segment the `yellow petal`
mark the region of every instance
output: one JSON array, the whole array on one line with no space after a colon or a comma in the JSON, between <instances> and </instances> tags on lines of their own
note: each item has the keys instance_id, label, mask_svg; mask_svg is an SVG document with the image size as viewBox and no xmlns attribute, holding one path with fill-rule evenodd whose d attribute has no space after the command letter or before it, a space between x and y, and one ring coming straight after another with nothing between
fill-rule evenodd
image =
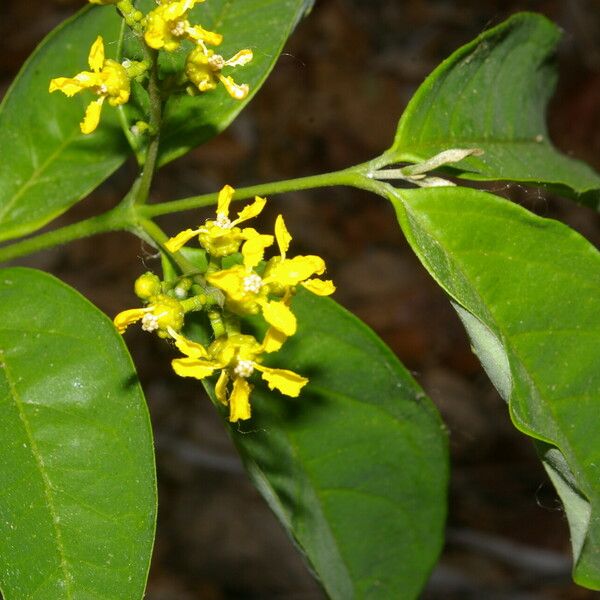
<instances>
[{"instance_id":1,"label":"yellow petal","mask_svg":"<svg viewBox=\"0 0 600 600\"><path fill-rule=\"evenodd\" d=\"M83 120L80 124L81 131L85 134L90 134L96 129L99 124L102 106L105 97L100 97L97 101L91 102L88 106Z\"/></svg>"},{"instance_id":2,"label":"yellow petal","mask_svg":"<svg viewBox=\"0 0 600 600\"><path fill-rule=\"evenodd\" d=\"M224 37L220 34L215 32L209 31L198 25L188 28L186 32L191 39L197 42L201 41L208 44L216 46L220 45Z\"/></svg>"},{"instance_id":3,"label":"yellow petal","mask_svg":"<svg viewBox=\"0 0 600 600\"><path fill-rule=\"evenodd\" d=\"M167 4L163 4L156 9L165 21L176 21L192 8L193 4L192 0L182 0L178 1L171 1Z\"/></svg>"},{"instance_id":4,"label":"yellow petal","mask_svg":"<svg viewBox=\"0 0 600 600\"><path fill-rule=\"evenodd\" d=\"M58 90L70 97L89 87L83 82L77 79L61 77L50 80L49 92L51 93Z\"/></svg>"},{"instance_id":5,"label":"yellow petal","mask_svg":"<svg viewBox=\"0 0 600 600\"><path fill-rule=\"evenodd\" d=\"M101 86L104 82L103 73L96 73L88 71L83 71L75 75L74 80L78 81L84 88L92 88L95 86Z\"/></svg>"},{"instance_id":6,"label":"yellow petal","mask_svg":"<svg viewBox=\"0 0 600 600\"><path fill-rule=\"evenodd\" d=\"M287 336L280 331L273 327L270 327L267 331L263 340L262 347L262 351L266 353L270 353L278 351L286 340L287 340Z\"/></svg>"},{"instance_id":7,"label":"yellow petal","mask_svg":"<svg viewBox=\"0 0 600 600\"><path fill-rule=\"evenodd\" d=\"M225 405L229 404L228 403L227 396L227 386L229 381L229 377L226 370L223 368L219 377L215 387L215 394L218 401Z\"/></svg>"},{"instance_id":8,"label":"yellow petal","mask_svg":"<svg viewBox=\"0 0 600 600\"><path fill-rule=\"evenodd\" d=\"M146 29L144 35L145 42L150 47L154 49L161 49L165 44L165 32L166 26L165 22L157 17L152 18L152 13L149 13L146 23Z\"/></svg>"},{"instance_id":9,"label":"yellow petal","mask_svg":"<svg viewBox=\"0 0 600 600\"><path fill-rule=\"evenodd\" d=\"M287 396L296 397L300 394L302 387L308 383L308 379L288 370L271 368L265 367L261 365L256 365L255 368L262 372L262 377L268 384L270 390L276 389Z\"/></svg>"},{"instance_id":10,"label":"yellow petal","mask_svg":"<svg viewBox=\"0 0 600 600\"><path fill-rule=\"evenodd\" d=\"M98 36L97 38L91 47L88 59L89 65L92 70L96 73L100 72L104 64L105 56L104 45L102 36Z\"/></svg>"},{"instance_id":11,"label":"yellow petal","mask_svg":"<svg viewBox=\"0 0 600 600\"><path fill-rule=\"evenodd\" d=\"M278 215L275 224L275 234L280 252L281 257L285 259L285 256L290 244L292 237L286 227L283 219L282 215Z\"/></svg>"},{"instance_id":12,"label":"yellow petal","mask_svg":"<svg viewBox=\"0 0 600 600\"><path fill-rule=\"evenodd\" d=\"M244 243L242 247L242 252L244 265L247 269L251 269L259 264L263 260L265 247L266 248L272 245L274 240L273 236L257 234L256 236L253 236Z\"/></svg>"},{"instance_id":13,"label":"yellow petal","mask_svg":"<svg viewBox=\"0 0 600 600\"><path fill-rule=\"evenodd\" d=\"M224 86L231 97L237 100L243 100L248 95L249 91L249 86L246 84L236 84L231 76L226 77L218 73L218 78Z\"/></svg>"},{"instance_id":14,"label":"yellow petal","mask_svg":"<svg viewBox=\"0 0 600 600\"><path fill-rule=\"evenodd\" d=\"M331 280L309 279L301 283L304 287L313 293L320 296L327 296L333 294L335 291L335 286Z\"/></svg>"},{"instance_id":15,"label":"yellow petal","mask_svg":"<svg viewBox=\"0 0 600 600\"><path fill-rule=\"evenodd\" d=\"M174 338L176 347L184 354L188 357L196 359L197 358L207 358L208 354L205 348L200 344L188 339L181 335L176 333L172 328L169 328L170 335Z\"/></svg>"},{"instance_id":16,"label":"yellow petal","mask_svg":"<svg viewBox=\"0 0 600 600\"><path fill-rule=\"evenodd\" d=\"M288 337L293 335L296 331L297 325L296 317L288 306L282 302L274 301L269 302L262 302L261 305L263 316L267 322Z\"/></svg>"},{"instance_id":17,"label":"yellow petal","mask_svg":"<svg viewBox=\"0 0 600 600\"><path fill-rule=\"evenodd\" d=\"M243 240L244 239L249 239L255 236L262 235L258 233L256 229L250 227L246 227L242 229L240 234Z\"/></svg>"},{"instance_id":18,"label":"yellow petal","mask_svg":"<svg viewBox=\"0 0 600 600\"><path fill-rule=\"evenodd\" d=\"M226 60L224 64L231 67L242 66L248 63L253 59L253 55L252 50L248 49L243 49L230 58L231 59Z\"/></svg>"},{"instance_id":19,"label":"yellow petal","mask_svg":"<svg viewBox=\"0 0 600 600\"><path fill-rule=\"evenodd\" d=\"M325 263L320 257L312 255L306 256L297 256L291 259L286 259L275 264L265 279L267 281L273 281L285 287L294 286L315 274L320 274L324 272L325 268Z\"/></svg>"},{"instance_id":20,"label":"yellow petal","mask_svg":"<svg viewBox=\"0 0 600 600\"><path fill-rule=\"evenodd\" d=\"M243 296L243 280L246 274L245 269L240 266L234 266L232 268L215 272L206 276L207 281L212 285L222 290L228 295L234 298Z\"/></svg>"},{"instance_id":21,"label":"yellow petal","mask_svg":"<svg viewBox=\"0 0 600 600\"><path fill-rule=\"evenodd\" d=\"M130 325L142 319L145 313L149 311L149 309L143 308L136 308L123 311L116 315L113 321L119 333L123 333L127 328Z\"/></svg>"},{"instance_id":22,"label":"yellow petal","mask_svg":"<svg viewBox=\"0 0 600 600\"><path fill-rule=\"evenodd\" d=\"M197 78L195 82L199 91L204 92L215 90L217 86L217 82L211 78L210 74L205 74L202 76Z\"/></svg>"},{"instance_id":23,"label":"yellow petal","mask_svg":"<svg viewBox=\"0 0 600 600\"><path fill-rule=\"evenodd\" d=\"M229 420L232 422L249 419L251 415L249 397L252 387L244 378L237 377L234 381L232 392L229 400L230 408L230 413Z\"/></svg>"},{"instance_id":24,"label":"yellow petal","mask_svg":"<svg viewBox=\"0 0 600 600\"><path fill-rule=\"evenodd\" d=\"M232 223L235 225L239 223L253 218L259 214L263 209L266 203L266 199L256 196L254 201L252 204L245 206L238 214L238 218Z\"/></svg>"},{"instance_id":25,"label":"yellow petal","mask_svg":"<svg viewBox=\"0 0 600 600\"><path fill-rule=\"evenodd\" d=\"M168 251L173 253L178 251L182 247L190 240L200 232L197 230L188 229L181 232L175 236L169 239L164 245Z\"/></svg>"},{"instance_id":26,"label":"yellow petal","mask_svg":"<svg viewBox=\"0 0 600 600\"><path fill-rule=\"evenodd\" d=\"M218 195L217 210L217 214L223 214L228 217L229 211L229 206L232 198L235 192L234 188L226 184L220 191Z\"/></svg>"},{"instance_id":27,"label":"yellow petal","mask_svg":"<svg viewBox=\"0 0 600 600\"><path fill-rule=\"evenodd\" d=\"M214 371L222 367L220 363L200 359L188 358L180 358L172 360L172 366L176 374L182 377L192 377L198 379L202 379L213 374Z\"/></svg>"}]
</instances>

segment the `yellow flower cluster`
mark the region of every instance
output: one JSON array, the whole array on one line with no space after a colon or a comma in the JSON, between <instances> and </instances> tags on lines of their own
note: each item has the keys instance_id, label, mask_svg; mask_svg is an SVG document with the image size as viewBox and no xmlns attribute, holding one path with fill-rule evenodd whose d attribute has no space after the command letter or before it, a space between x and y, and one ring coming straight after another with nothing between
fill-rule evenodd
<instances>
[{"instance_id":1,"label":"yellow flower cluster","mask_svg":"<svg viewBox=\"0 0 600 600\"><path fill-rule=\"evenodd\" d=\"M220 371L215 391L218 400L229 407L229 420L250 419L250 394L253 386L247 381L256 370L271 388L291 397L297 397L308 379L289 370L267 367L262 364L262 356L279 350L288 337L297 331L297 321L291 307L291 300L299 284L315 294L324 296L335 292L332 281L317 278L326 271L323 259L312 255L289 258L287 254L292 238L280 214L276 219L274 235L261 234L253 228L238 226L261 213L266 199L257 197L240 211L235 219L230 218L230 204L234 194L233 188L226 186L219 192L216 219L210 219L197 229L188 229L169 239L163 247L174 254L195 237L207 254L209 261L206 273L186 276L183 288L180 281L175 288L148 272L136 281L136 294L146 302L146 307L122 311L113 321L121 334L132 323L141 321L143 329L173 339L176 346L185 356L172 361L175 372L181 376L202 379ZM205 310L224 326L216 332L216 339L206 347L188 339L182 333L185 314L193 310ZM240 331L240 317L261 314L268 327L262 342ZM264 261L265 250L276 243L278 250L276 256ZM218 299L210 300L206 290L220 291ZM242 262L223 268L223 258L230 264L237 256Z\"/></svg>"},{"instance_id":2,"label":"yellow flower cluster","mask_svg":"<svg viewBox=\"0 0 600 600\"><path fill-rule=\"evenodd\" d=\"M99 35L91 47L88 60L91 71L84 71L71 78L60 77L51 80L49 88L50 93L58 90L70 97L88 88L100 97L88 105L84 118L80 125L81 131L85 134L89 134L95 130L99 122L103 104L106 99L114 107L128 102L130 95L130 79L125 67L121 64L111 59L106 59L103 38Z\"/></svg>"},{"instance_id":3,"label":"yellow flower cluster","mask_svg":"<svg viewBox=\"0 0 600 600\"><path fill-rule=\"evenodd\" d=\"M130 0L88 0L93 5L116 5L129 25L137 31L150 49L171 52L178 50L185 39L194 45L187 56L183 75L188 83L187 93L195 94L214 90L220 82L232 98L239 100L245 99L249 92L249 85L237 84L230 75L222 75L223 68L242 66L252 61L253 55L251 49L243 49L227 60L206 46L219 46L223 38L221 34L207 30L200 25L192 25L188 19L189 10L205 0L157 0L158 6L144 16L140 11L136 10ZM98 126L103 104L106 99L113 107L129 102L131 90L131 80L143 76L150 66L146 63L126 60L121 63L106 58L103 38L99 36L91 47L88 59L90 71L83 71L71 78L60 77L50 80L49 92L60 91L69 97L88 89L98 95L98 99L89 104L80 127L84 134L92 133Z\"/></svg>"},{"instance_id":4,"label":"yellow flower cluster","mask_svg":"<svg viewBox=\"0 0 600 600\"><path fill-rule=\"evenodd\" d=\"M164 49L170 52L178 50L183 40L191 41L196 45L187 56L185 67L185 74L193 86L189 88L191 93L211 91L221 82L232 98L242 100L248 95L249 86L236 84L231 76L224 76L221 72L224 67L243 66L252 60L253 56L251 49L243 49L226 61L222 56L207 48L207 45L218 46L222 41L222 35L209 31L198 25L191 25L188 19L188 13L197 4L205 0L163 0L160 4L146 16L144 38L148 46L155 49Z\"/></svg>"}]
</instances>

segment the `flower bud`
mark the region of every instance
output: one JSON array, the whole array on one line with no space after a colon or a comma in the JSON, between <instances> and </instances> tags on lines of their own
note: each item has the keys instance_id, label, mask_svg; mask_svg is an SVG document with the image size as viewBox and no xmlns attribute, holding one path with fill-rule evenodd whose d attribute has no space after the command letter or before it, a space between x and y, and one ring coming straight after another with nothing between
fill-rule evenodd
<instances>
[{"instance_id":1,"label":"flower bud","mask_svg":"<svg viewBox=\"0 0 600 600\"><path fill-rule=\"evenodd\" d=\"M161 282L157 275L151 272L147 272L136 279L134 286L135 293L141 300L148 300L153 296L155 296L161 293Z\"/></svg>"}]
</instances>

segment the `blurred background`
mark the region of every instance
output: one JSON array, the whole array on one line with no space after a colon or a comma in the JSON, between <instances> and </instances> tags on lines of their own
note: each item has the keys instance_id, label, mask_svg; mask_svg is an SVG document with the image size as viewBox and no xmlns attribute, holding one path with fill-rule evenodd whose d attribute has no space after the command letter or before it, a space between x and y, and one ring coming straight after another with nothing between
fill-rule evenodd
<instances>
[{"instance_id":1,"label":"blurred background","mask_svg":"<svg viewBox=\"0 0 600 600\"><path fill-rule=\"evenodd\" d=\"M335 299L367 322L405 363L438 406L449 428L452 465L447 545L423 597L427 599L588 599L596 595L570 583L570 546L566 518L529 441L512 428L505 405L484 376L453 310L413 255L400 232L390 207L378 197L345 188L288 194L273 199L263 218L269 223L284 210L296 252L323 255L338 289ZM224 134L160 171L152 200L161 201L217 190L227 182L235 187L339 169L373 158L391 144L398 117L418 85L443 58L484 30L520 10L541 11L566 31L559 53L560 81L549 115L552 138L559 148L600 168L600 0L479 1L411 0L318 0L312 14L297 29L266 84L244 112ZM224 428L197 382L176 378L170 370L171 348L134 328L126 335L150 405L156 436L160 505L157 540L147 595L148 600L189 600L262 599L317 600L324 597L303 561L245 475ZM135 278L148 268L159 268L151 250L127 234L107 234L19 261L49 271L75 287L109 315L138 304L131 287ZM0 92L2 96L25 58L48 31L83 5L82 0L3 0L0 9ZM493 184L486 187L544 216L562 219L596 244L600 243L600 219L597 213L546 193L516 185ZM113 207L127 189L136 169L129 163L87 200L59 219L57 226ZM161 223L170 234L203 221L205 212L172 215Z\"/></svg>"}]
</instances>

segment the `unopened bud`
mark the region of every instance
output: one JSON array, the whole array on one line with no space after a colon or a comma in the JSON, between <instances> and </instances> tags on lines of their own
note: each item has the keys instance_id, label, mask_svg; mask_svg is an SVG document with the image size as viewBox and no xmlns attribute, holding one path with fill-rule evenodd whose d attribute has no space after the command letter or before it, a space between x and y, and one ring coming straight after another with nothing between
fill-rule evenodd
<instances>
[{"instance_id":1,"label":"unopened bud","mask_svg":"<svg viewBox=\"0 0 600 600\"><path fill-rule=\"evenodd\" d=\"M136 279L134 286L135 293L141 300L148 300L153 296L155 296L161 293L161 282L157 275L151 272L147 272Z\"/></svg>"}]
</instances>

